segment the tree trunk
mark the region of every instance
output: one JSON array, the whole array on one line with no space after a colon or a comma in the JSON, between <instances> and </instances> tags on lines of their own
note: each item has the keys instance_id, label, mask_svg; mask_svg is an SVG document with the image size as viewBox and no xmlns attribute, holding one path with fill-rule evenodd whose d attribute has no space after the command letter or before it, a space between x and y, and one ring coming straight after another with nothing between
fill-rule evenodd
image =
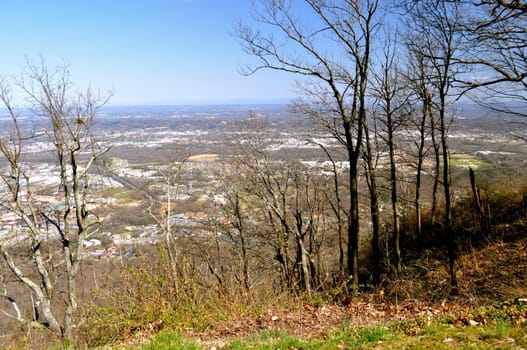
<instances>
[{"instance_id":1,"label":"tree trunk","mask_svg":"<svg viewBox=\"0 0 527 350\"><path fill-rule=\"evenodd\" d=\"M379 281L380 277L382 258L379 244L380 228L379 197L377 185L376 171L374 163L374 156L370 138L368 122L364 121L364 134L366 150L365 159L366 163L369 192L370 202L370 209L372 229L372 240L371 244L372 252L372 277L374 282Z\"/></svg>"},{"instance_id":2,"label":"tree trunk","mask_svg":"<svg viewBox=\"0 0 527 350\"><path fill-rule=\"evenodd\" d=\"M347 273L350 278L351 276L351 281L354 288L358 289L359 285L359 248L358 244L359 238L359 207L357 172L358 160L354 154L350 156L350 169L349 173L350 193L350 210L348 220L348 236L347 253L348 251L347 260Z\"/></svg>"},{"instance_id":3,"label":"tree trunk","mask_svg":"<svg viewBox=\"0 0 527 350\"><path fill-rule=\"evenodd\" d=\"M440 183L441 157L439 145L436 138L436 126L435 119L433 116L430 120L431 126L431 136L432 144L434 151L434 157L435 161L434 168L434 180L432 192L432 197L431 216L432 224L435 224L436 220L437 202L437 196L438 188Z\"/></svg>"},{"instance_id":4,"label":"tree trunk","mask_svg":"<svg viewBox=\"0 0 527 350\"><path fill-rule=\"evenodd\" d=\"M419 135L417 159L416 179L414 203L415 211L415 221L416 237L422 249L423 238L422 235L422 229L421 206L420 200L422 175L425 156L425 152L426 132L425 133L427 116L430 116L431 120L433 117L431 110L431 102L426 91L425 90L422 100L423 105L422 110L421 119L419 125Z\"/></svg>"},{"instance_id":5,"label":"tree trunk","mask_svg":"<svg viewBox=\"0 0 527 350\"><path fill-rule=\"evenodd\" d=\"M390 169L391 197L393 220L394 246L396 262L395 260L397 277L401 270L401 260L400 237L400 215L397 188L397 178L395 157L395 153L393 139L393 133L389 131L389 147Z\"/></svg>"},{"instance_id":6,"label":"tree trunk","mask_svg":"<svg viewBox=\"0 0 527 350\"><path fill-rule=\"evenodd\" d=\"M444 229L447 235L448 243L449 268L452 291L450 291L456 295L458 286L455 271L456 247L456 240L455 233L451 226L451 204L449 154L447 139L447 128L445 118L445 96L440 94L441 107L439 111L440 117L440 136L442 153L443 167L443 185L445 200Z\"/></svg>"},{"instance_id":7,"label":"tree trunk","mask_svg":"<svg viewBox=\"0 0 527 350\"><path fill-rule=\"evenodd\" d=\"M471 186L474 202L474 206L478 216L480 228L484 231L484 234L488 235L490 230L490 215L483 199L479 188L476 183L475 174L473 169L469 167L469 173Z\"/></svg>"}]
</instances>

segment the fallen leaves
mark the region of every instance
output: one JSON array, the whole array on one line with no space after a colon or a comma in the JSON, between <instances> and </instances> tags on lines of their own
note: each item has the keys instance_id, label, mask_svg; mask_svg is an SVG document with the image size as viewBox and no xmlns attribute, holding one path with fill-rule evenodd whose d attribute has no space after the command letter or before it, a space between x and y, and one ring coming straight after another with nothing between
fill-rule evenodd
<instances>
[{"instance_id":1,"label":"fallen leaves","mask_svg":"<svg viewBox=\"0 0 527 350\"><path fill-rule=\"evenodd\" d=\"M379 303L368 302L358 299L345 306L331 304L319 306L314 306L307 304L298 304L294 308L284 309L269 309L258 315L237 316L223 322L204 332L191 332L187 335L201 339L227 339L248 336L263 330L280 330L292 336L297 336L305 339L314 338L324 338L326 334L340 329L344 323L352 327L360 327L386 323L392 321L409 320L420 318L429 320L440 315L453 310L454 306L445 302L441 305L430 305L421 301L414 300L399 304L387 302ZM415 332L416 327L411 332Z\"/></svg>"}]
</instances>

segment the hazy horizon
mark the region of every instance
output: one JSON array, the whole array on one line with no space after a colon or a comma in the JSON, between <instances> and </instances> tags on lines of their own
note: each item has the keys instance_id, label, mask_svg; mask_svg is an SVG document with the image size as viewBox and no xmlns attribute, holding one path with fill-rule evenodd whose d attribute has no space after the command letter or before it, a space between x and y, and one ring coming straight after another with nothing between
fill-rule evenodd
<instances>
[{"instance_id":1,"label":"hazy horizon","mask_svg":"<svg viewBox=\"0 0 527 350\"><path fill-rule=\"evenodd\" d=\"M196 104L251 103L261 101L281 101L290 99L295 95L293 88L295 78L283 72L266 71L247 77L240 74L239 69L251 61L233 35L234 28L239 19L250 21L250 1L235 1L219 2L212 0L184 0L143 2L119 0L111 1L95 0L88 2L76 2L61 0L50 2L30 1L4 3L0 17L5 29L0 34L3 49L6 54L0 57L0 76L10 79L20 77L27 59L38 61L40 56L44 57L50 69L65 62L69 67L72 81L81 88L90 86L103 92L113 91L111 104L121 105ZM24 103L22 95L15 91L14 98L19 105Z\"/></svg>"}]
</instances>

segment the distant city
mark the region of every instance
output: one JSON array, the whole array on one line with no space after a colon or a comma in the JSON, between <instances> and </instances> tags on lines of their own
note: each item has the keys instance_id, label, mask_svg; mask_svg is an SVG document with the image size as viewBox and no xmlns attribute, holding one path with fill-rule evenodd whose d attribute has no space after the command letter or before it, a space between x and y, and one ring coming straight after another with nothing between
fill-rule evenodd
<instances>
[{"instance_id":1,"label":"distant city","mask_svg":"<svg viewBox=\"0 0 527 350\"><path fill-rule=\"evenodd\" d=\"M118 255L133 256L133 247L138 244L153 244L162 238L159 226L146 211L153 200L161 206L154 216L166 210L167 190L171 200L170 219L177 234L210 234L203 227L207 220L222 220L221 207L225 202L220 173L240 150L234 146L242 143L246 133L240 127L248 117L261 119L266 129L265 150L271 153L276 162L293 158L318 175L330 177L332 164L320 149L320 144L334 151L337 169L345 170L349 166L337 142L300 115L289 112L287 104L268 105L108 106L102 109L96 123L96 137L110 149L92 177L92 185L97 191L89 202L90 208L104 215L105 228L100 235L91 238L85 244L86 252L93 257L102 258ZM518 129L516 124L510 122L510 117L497 116L477 106L465 104L453 122L457 125L450 134L453 165L459 168L498 165L504 169L527 169L527 164L524 155L527 151L525 129ZM44 212L51 213L61 205L62 197L56 190L59 184L58 167L52 160L52 147L47 140L39 118L21 109L21 121L27 133L33 130L38 137L29 140L24 150L24 157L34 197L34 205ZM0 210L0 239L15 244L24 239L24 224L11 213ZM171 190L166 187L164 170L168 164L182 164L178 181ZM381 152L377 165L381 168L387 166L387 155ZM410 131L400 130L398 136L410 142L412 136ZM400 171L411 173L412 167L401 165ZM0 113L0 124L7 122L6 114ZM3 134L10 130L3 126Z\"/></svg>"}]
</instances>

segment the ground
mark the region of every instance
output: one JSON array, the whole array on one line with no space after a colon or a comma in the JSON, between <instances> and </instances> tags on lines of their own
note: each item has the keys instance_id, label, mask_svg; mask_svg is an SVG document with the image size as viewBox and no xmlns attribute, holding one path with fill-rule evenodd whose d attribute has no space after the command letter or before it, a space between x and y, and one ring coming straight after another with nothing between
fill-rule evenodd
<instances>
[{"instance_id":1,"label":"ground","mask_svg":"<svg viewBox=\"0 0 527 350\"><path fill-rule=\"evenodd\" d=\"M220 349L238 339L247 339L263 332L276 332L307 341L321 340L342 329L344 324L351 329L393 324L402 326L404 334L418 336L427 326L439 319L453 327L479 326L486 327L491 323L496 327L496 318L510 321L513 326L518 325L527 332L527 308L517 306L514 301L523 300L527 303L527 271L527 237L515 241L493 243L482 249L473 249L458 259L457 272L459 283L459 294L455 296L448 295L448 273L446 263L428 257L426 263L421 260L412 263L420 268L406 267L406 271L398 282L388 287L389 291L380 288L358 296L347 305L320 303L295 302L288 308L271 307L256 315L242 313L229 317L204 331L184 330L184 337L195 341L206 349ZM163 325L152 325L150 329L127 338L122 345L134 347L148 340L161 329ZM447 346L462 341L437 332ZM500 347L512 338L491 338ZM485 329L482 334L471 336L483 342L489 331ZM457 330L458 338L471 338Z\"/></svg>"}]
</instances>

